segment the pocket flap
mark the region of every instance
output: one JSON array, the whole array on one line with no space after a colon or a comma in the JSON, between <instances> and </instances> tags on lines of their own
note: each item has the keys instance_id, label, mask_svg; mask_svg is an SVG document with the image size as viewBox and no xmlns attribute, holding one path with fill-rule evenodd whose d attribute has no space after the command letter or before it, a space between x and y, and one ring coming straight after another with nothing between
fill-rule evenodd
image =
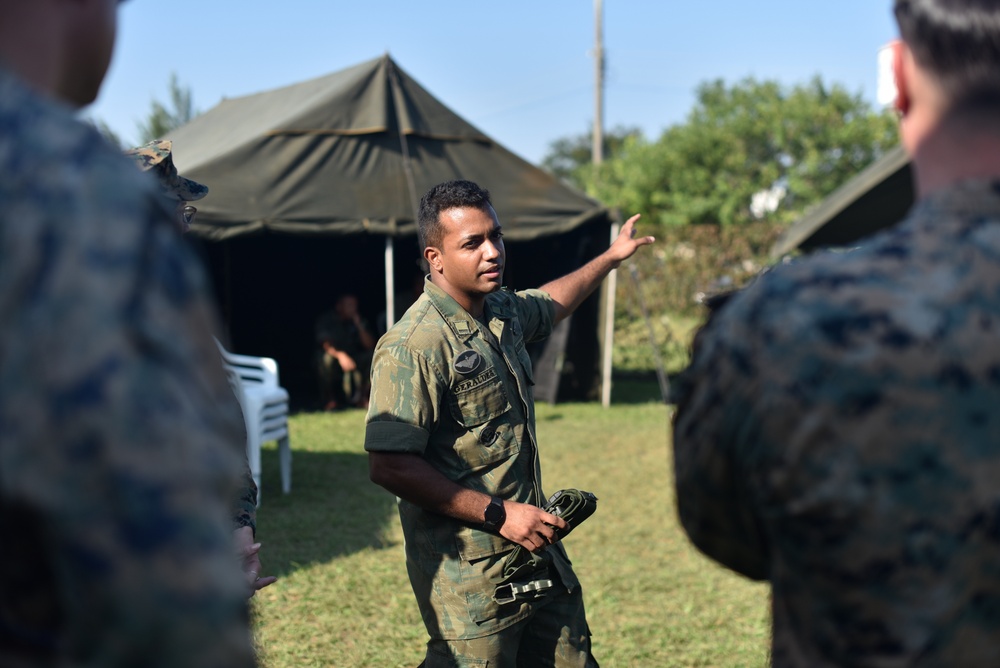
<instances>
[{"instance_id":1,"label":"pocket flap","mask_svg":"<svg viewBox=\"0 0 1000 668\"><path fill-rule=\"evenodd\" d=\"M508 552L514 549L515 545L501 536L489 532L469 527L465 527L455 535L458 554L462 560L469 562L475 561L483 558Z\"/></svg>"},{"instance_id":2,"label":"pocket flap","mask_svg":"<svg viewBox=\"0 0 1000 668\"><path fill-rule=\"evenodd\" d=\"M469 428L483 424L502 415L511 409L503 383L499 380L495 368L491 367L473 379L464 380L452 388L449 398L450 411L453 417L460 425Z\"/></svg>"}]
</instances>

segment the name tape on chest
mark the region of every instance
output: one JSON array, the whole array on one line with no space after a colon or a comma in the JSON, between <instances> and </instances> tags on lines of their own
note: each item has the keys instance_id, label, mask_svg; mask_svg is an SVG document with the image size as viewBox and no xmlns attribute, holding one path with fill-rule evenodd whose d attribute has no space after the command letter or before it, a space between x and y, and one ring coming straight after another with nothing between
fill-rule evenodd
<instances>
[{"instance_id":1,"label":"name tape on chest","mask_svg":"<svg viewBox=\"0 0 1000 668\"><path fill-rule=\"evenodd\" d=\"M463 380L457 384L452 389L455 394L461 394L489 382L495 381L498 377L496 371L493 367L489 367L479 375L473 378Z\"/></svg>"}]
</instances>

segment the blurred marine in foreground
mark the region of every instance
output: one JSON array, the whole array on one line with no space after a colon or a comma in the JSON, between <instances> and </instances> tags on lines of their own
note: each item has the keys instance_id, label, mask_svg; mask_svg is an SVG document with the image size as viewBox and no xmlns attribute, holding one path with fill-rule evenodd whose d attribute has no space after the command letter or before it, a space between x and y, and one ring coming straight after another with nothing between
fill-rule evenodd
<instances>
[{"instance_id":1,"label":"blurred marine in foreground","mask_svg":"<svg viewBox=\"0 0 1000 668\"><path fill-rule=\"evenodd\" d=\"M172 141L167 140L154 140L142 146L130 149L125 152L141 171L148 172L153 175L174 214L173 220L179 231L186 234L198 210L190 203L204 198L210 192L207 186L180 175L173 163ZM276 577L261 577L262 569L260 554L261 544L255 542L258 490L252 475L243 445L247 441L245 432L234 446L243 451L242 473L233 506L233 528L234 545L241 560L239 564L244 574L248 587L248 594L251 598L257 591L276 582ZM230 383L239 382L230 376ZM224 363L219 359L218 364Z\"/></svg>"},{"instance_id":2,"label":"blurred marine in foreground","mask_svg":"<svg viewBox=\"0 0 1000 668\"><path fill-rule=\"evenodd\" d=\"M994 666L1000 638L1000 307L1000 4L993 0L896 0L894 8L902 39L892 46L902 140L914 163L918 201L906 220L848 253L821 254L775 269L717 309L696 339L692 364L683 377L673 431L679 516L694 543L708 555L750 578L771 581L774 666Z\"/></svg>"},{"instance_id":3,"label":"blurred marine in foreground","mask_svg":"<svg viewBox=\"0 0 1000 668\"><path fill-rule=\"evenodd\" d=\"M0 537L0 571L8 575L0 601L0 666L253 666L246 616L246 591L231 543L231 503L242 466L240 415L211 336L214 319L203 277L180 238L157 186L88 126L73 119L74 110L94 100L109 64L115 36L118 0L0 0Z\"/></svg>"}]
</instances>

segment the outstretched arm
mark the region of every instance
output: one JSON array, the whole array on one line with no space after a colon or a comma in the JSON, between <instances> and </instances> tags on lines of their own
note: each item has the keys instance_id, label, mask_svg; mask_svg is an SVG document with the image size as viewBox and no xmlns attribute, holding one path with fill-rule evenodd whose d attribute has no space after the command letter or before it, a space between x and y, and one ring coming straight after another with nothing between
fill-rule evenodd
<instances>
[{"instance_id":1,"label":"outstretched arm","mask_svg":"<svg viewBox=\"0 0 1000 668\"><path fill-rule=\"evenodd\" d=\"M639 247L653 243L655 239L651 236L635 238L635 223L641 215L637 214L628 219L618 236L608 250L575 271L544 285L540 288L551 296L555 304L555 324L564 319L574 312L581 302L590 295L610 272L635 253Z\"/></svg>"},{"instance_id":2,"label":"outstretched arm","mask_svg":"<svg viewBox=\"0 0 1000 668\"><path fill-rule=\"evenodd\" d=\"M483 523L485 510L490 501L490 496L461 486L447 478L418 455L392 452L369 452L370 479L397 496L428 510L474 525ZM501 536L534 552L558 540L556 530L568 527L565 520L538 507L504 499L506 519L500 530Z\"/></svg>"}]
</instances>

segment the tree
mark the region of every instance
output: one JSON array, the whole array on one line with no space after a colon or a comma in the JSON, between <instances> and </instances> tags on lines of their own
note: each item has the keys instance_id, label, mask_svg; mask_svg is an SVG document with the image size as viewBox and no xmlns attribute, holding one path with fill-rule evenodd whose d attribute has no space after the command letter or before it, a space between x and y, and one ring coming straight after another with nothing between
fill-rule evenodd
<instances>
[{"instance_id":1,"label":"tree","mask_svg":"<svg viewBox=\"0 0 1000 668\"><path fill-rule=\"evenodd\" d=\"M655 143L631 137L619 153L600 167L584 166L577 172L591 195L629 211L642 211L649 220L665 225L688 224L737 225L761 218L788 223L899 142L895 119L888 113L878 113L859 95L852 95L838 85L828 86L817 77L808 83L787 88L776 82L747 79L728 87L721 79L705 83L698 87L696 104L684 123L667 128Z\"/></svg>"},{"instance_id":2,"label":"tree","mask_svg":"<svg viewBox=\"0 0 1000 668\"><path fill-rule=\"evenodd\" d=\"M581 189L585 186L580 168L590 163L592 158L593 134L589 133L560 138L550 143L548 152L540 165L554 175ZM604 159L609 159L619 154L628 140L642 137L642 131L636 127L617 126L604 134Z\"/></svg>"},{"instance_id":3,"label":"tree","mask_svg":"<svg viewBox=\"0 0 1000 668\"><path fill-rule=\"evenodd\" d=\"M201 113L194 109L191 88L181 86L175 73L171 73L169 84L170 108L154 98L151 103L151 111L145 122L137 125L141 143L145 143L164 136L172 130L185 124Z\"/></svg>"}]
</instances>

